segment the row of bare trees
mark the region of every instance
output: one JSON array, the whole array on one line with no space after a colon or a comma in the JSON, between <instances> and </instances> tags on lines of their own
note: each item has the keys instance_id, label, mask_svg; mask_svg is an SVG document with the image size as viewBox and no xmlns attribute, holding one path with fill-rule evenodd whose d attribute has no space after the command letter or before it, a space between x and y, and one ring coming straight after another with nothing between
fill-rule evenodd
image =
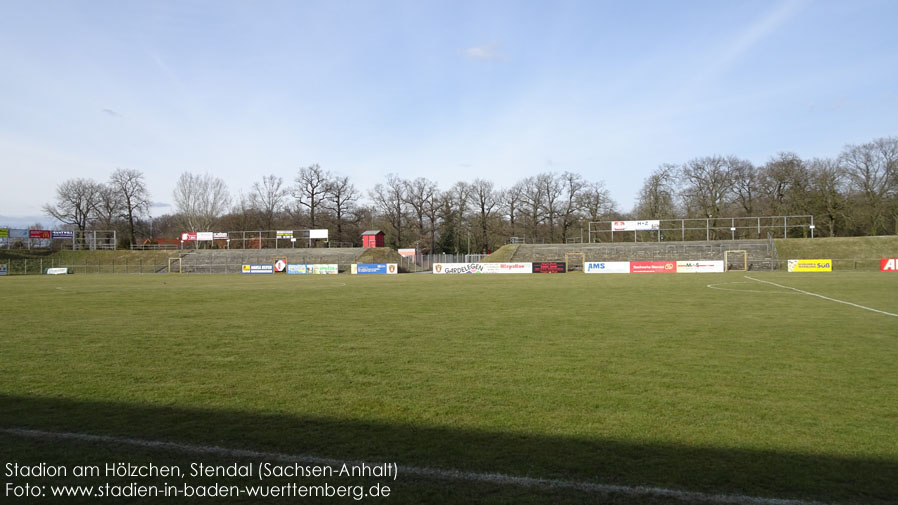
<instances>
[{"instance_id":1,"label":"row of bare trees","mask_svg":"<svg viewBox=\"0 0 898 505\"><path fill-rule=\"evenodd\" d=\"M734 156L712 156L696 158L681 165L665 164L656 169L643 183L633 215L640 218L719 217L790 215L815 215L815 220L827 235L876 235L884 233L898 233L898 137L876 139L864 144L846 146L838 157L804 160L794 153L781 152L760 167Z\"/></svg>"},{"instance_id":2,"label":"row of bare trees","mask_svg":"<svg viewBox=\"0 0 898 505\"><path fill-rule=\"evenodd\" d=\"M792 152L779 153L760 167L735 156L698 157L680 165L663 164L645 179L632 212L620 213L602 181L590 181L573 172L543 173L522 179L504 189L487 180L460 181L445 189L425 176L407 180L392 174L363 194L348 177L325 170L316 164L301 168L290 181L272 173L251 184L250 191L232 196L225 182L210 174L182 173L173 192L174 213L147 221L150 198L141 172L117 169L105 184L86 179L72 179L58 186L56 203L44 206L46 214L79 230L90 227L122 230L134 244L138 235L176 238L180 232L325 228L331 230L331 240L344 245L360 245L362 230L383 229L391 247L416 247L429 252L491 251L515 236L527 242L555 243L582 239L588 222L623 218L655 219L789 215L814 215L819 228L828 236L898 233L898 138L888 137L845 147L838 157L804 160Z\"/></svg>"},{"instance_id":3,"label":"row of bare trees","mask_svg":"<svg viewBox=\"0 0 898 505\"><path fill-rule=\"evenodd\" d=\"M120 229L126 233L131 244L135 243L141 218L148 214L150 203L148 190L142 173L136 170L120 168L114 171L107 182L98 182L91 179L82 178L67 180L57 187L55 204L45 204L43 208L45 214L78 231L85 231L89 226L105 230Z\"/></svg>"}]
</instances>

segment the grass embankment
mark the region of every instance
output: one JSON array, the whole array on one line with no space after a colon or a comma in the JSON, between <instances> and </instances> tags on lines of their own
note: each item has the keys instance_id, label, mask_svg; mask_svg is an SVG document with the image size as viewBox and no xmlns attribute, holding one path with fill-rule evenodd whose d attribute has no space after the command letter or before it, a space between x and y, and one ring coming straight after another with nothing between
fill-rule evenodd
<instances>
[{"instance_id":1,"label":"grass embankment","mask_svg":"<svg viewBox=\"0 0 898 505\"><path fill-rule=\"evenodd\" d=\"M519 247L519 244L507 244L504 245L494 252L481 260L481 262L500 263L507 262L511 262L514 255L517 251Z\"/></svg>"},{"instance_id":2,"label":"grass embankment","mask_svg":"<svg viewBox=\"0 0 898 505\"><path fill-rule=\"evenodd\" d=\"M168 258L177 256L183 251L173 250L151 251L113 250L46 251L42 250L25 251L21 250L0 251L0 263L7 263L10 274L38 274L51 267L68 267L72 273L80 274L87 273L152 273L167 266Z\"/></svg>"},{"instance_id":3,"label":"grass embankment","mask_svg":"<svg viewBox=\"0 0 898 505\"><path fill-rule=\"evenodd\" d=\"M774 241L781 262L784 268L787 259L833 259L833 269L840 270L880 270L880 258L893 258L898 257L898 236L878 236L876 237L844 237L801 239L778 239Z\"/></svg>"},{"instance_id":4,"label":"grass embankment","mask_svg":"<svg viewBox=\"0 0 898 505\"><path fill-rule=\"evenodd\" d=\"M0 426L145 438L334 458L571 480L850 503L890 503L898 493L898 446L894 422L898 417L898 322L895 318L750 281L737 274L688 275L376 276L109 276L15 277L0 280L0 305L6 325L0 343ZM612 495L595 497L563 489L537 489L400 475L389 503L670 503L674 500ZM0 436L3 460L28 463L125 461L185 464L193 460L231 463L228 459L104 444ZM753 273L757 277L893 313L898 305L897 276L877 273L788 274Z\"/></svg>"}]
</instances>

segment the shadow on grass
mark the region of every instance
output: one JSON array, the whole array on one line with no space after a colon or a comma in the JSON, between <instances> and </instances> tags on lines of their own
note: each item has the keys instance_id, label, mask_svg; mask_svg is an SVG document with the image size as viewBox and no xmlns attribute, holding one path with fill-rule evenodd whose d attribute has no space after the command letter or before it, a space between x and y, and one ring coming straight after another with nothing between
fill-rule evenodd
<instances>
[{"instance_id":1,"label":"shadow on grass","mask_svg":"<svg viewBox=\"0 0 898 505\"><path fill-rule=\"evenodd\" d=\"M691 491L852 503L893 503L898 494L898 461L785 453L769 451L629 443L621 441L477 431L472 429L392 424L354 420L300 417L282 414L109 403L0 395L0 428L21 428L109 435L305 455L354 461L393 462L403 465L594 482L606 484L654 486ZM461 480L434 484L451 488L471 485ZM62 452L66 441L57 441Z\"/></svg>"}]
</instances>

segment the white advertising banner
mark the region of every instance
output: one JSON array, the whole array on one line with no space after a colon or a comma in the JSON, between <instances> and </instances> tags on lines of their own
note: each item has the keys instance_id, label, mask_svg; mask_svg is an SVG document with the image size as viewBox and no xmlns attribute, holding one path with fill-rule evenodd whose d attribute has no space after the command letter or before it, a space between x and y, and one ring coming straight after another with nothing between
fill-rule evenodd
<instances>
[{"instance_id":1,"label":"white advertising banner","mask_svg":"<svg viewBox=\"0 0 898 505\"><path fill-rule=\"evenodd\" d=\"M587 262L584 266L584 273L603 273L607 274L616 273L630 273L630 262Z\"/></svg>"},{"instance_id":2,"label":"white advertising banner","mask_svg":"<svg viewBox=\"0 0 898 505\"><path fill-rule=\"evenodd\" d=\"M532 273L532 263L437 263L433 265L433 274L528 274Z\"/></svg>"},{"instance_id":3,"label":"white advertising banner","mask_svg":"<svg viewBox=\"0 0 898 505\"><path fill-rule=\"evenodd\" d=\"M63 275L68 274L68 269L64 267L58 267L56 268L50 268L46 269L46 274L49 275Z\"/></svg>"},{"instance_id":4,"label":"white advertising banner","mask_svg":"<svg viewBox=\"0 0 898 505\"><path fill-rule=\"evenodd\" d=\"M328 239L328 229L313 229L309 231L309 239Z\"/></svg>"},{"instance_id":5,"label":"white advertising banner","mask_svg":"<svg viewBox=\"0 0 898 505\"><path fill-rule=\"evenodd\" d=\"M196 236L196 240L199 241L212 241L214 238L214 233L212 232L197 232Z\"/></svg>"},{"instance_id":6,"label":"white advertising banner","mask_svg":"<svg viewBox=\"0 0 898 505\"><path fill-rule=\"evenodd\" d=\"M677 266L676 273L720 273L724 272L724 261L720 260L696 260L692 261L677 261Z\"/></svg>"},{"instance_id":7,"label":"white advertising banner","mask_svg":"<svg viewBox=\"0 0 898 505\"><path fill-rule=\"evenodd\" d=\"M612 224L612 231L635 231L656 230L660 230L660 220L644 220L640 221L614 221Z\"/></svg>"},{"instance_id":8,"label":"white advertising banner","mask_svg":"<svg viewBox=\"0 0 898 505\"><path fill-rule=\"evenodd\" d=\"M288 264L286 270L286 274L313 275L330 275L338 273L338 264Z\"/></svg>"}]
</instances>

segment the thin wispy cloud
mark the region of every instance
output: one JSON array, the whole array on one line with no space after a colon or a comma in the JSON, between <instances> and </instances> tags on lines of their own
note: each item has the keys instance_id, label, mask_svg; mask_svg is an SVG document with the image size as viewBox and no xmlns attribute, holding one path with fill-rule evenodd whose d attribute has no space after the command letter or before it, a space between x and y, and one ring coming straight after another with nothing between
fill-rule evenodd
<instances>
[{"instance_id":1,"label":"thin wispy cloud","mask_svg":"<svg viewBox=\"0 0 898 505\"><path fill-rule=\"evenodd\" d=\"M746 27L725 49L717 63L716 70L721 71L744 55L760 42L776 31L810 4L810 0L792 0L784 3L768 11L765 15Z\"/></svg>"},{"instance_id":2,"label":"thin wispy cloud","mask_svg":"<svg viewBox=\"0 0 898 505\"><path fill-rule=\"evenodd\" d=\"M501 53L497 47L490 45L485 46L476 46L465 49L464 54L466 58L474 60L495 61L500 61L505 59L505 56Z\"/></svg>"},{"instance_id":3,"label":"thin wispy cloud","mask_svg":"<svg viewBox=\"0 0 898 505\"><path fill-rule=\"evenodd\" d=\"M102 112L111 117L122 118L123 116L115 110L107 108L102 108Z\"/></svg>"}]
</instances>

